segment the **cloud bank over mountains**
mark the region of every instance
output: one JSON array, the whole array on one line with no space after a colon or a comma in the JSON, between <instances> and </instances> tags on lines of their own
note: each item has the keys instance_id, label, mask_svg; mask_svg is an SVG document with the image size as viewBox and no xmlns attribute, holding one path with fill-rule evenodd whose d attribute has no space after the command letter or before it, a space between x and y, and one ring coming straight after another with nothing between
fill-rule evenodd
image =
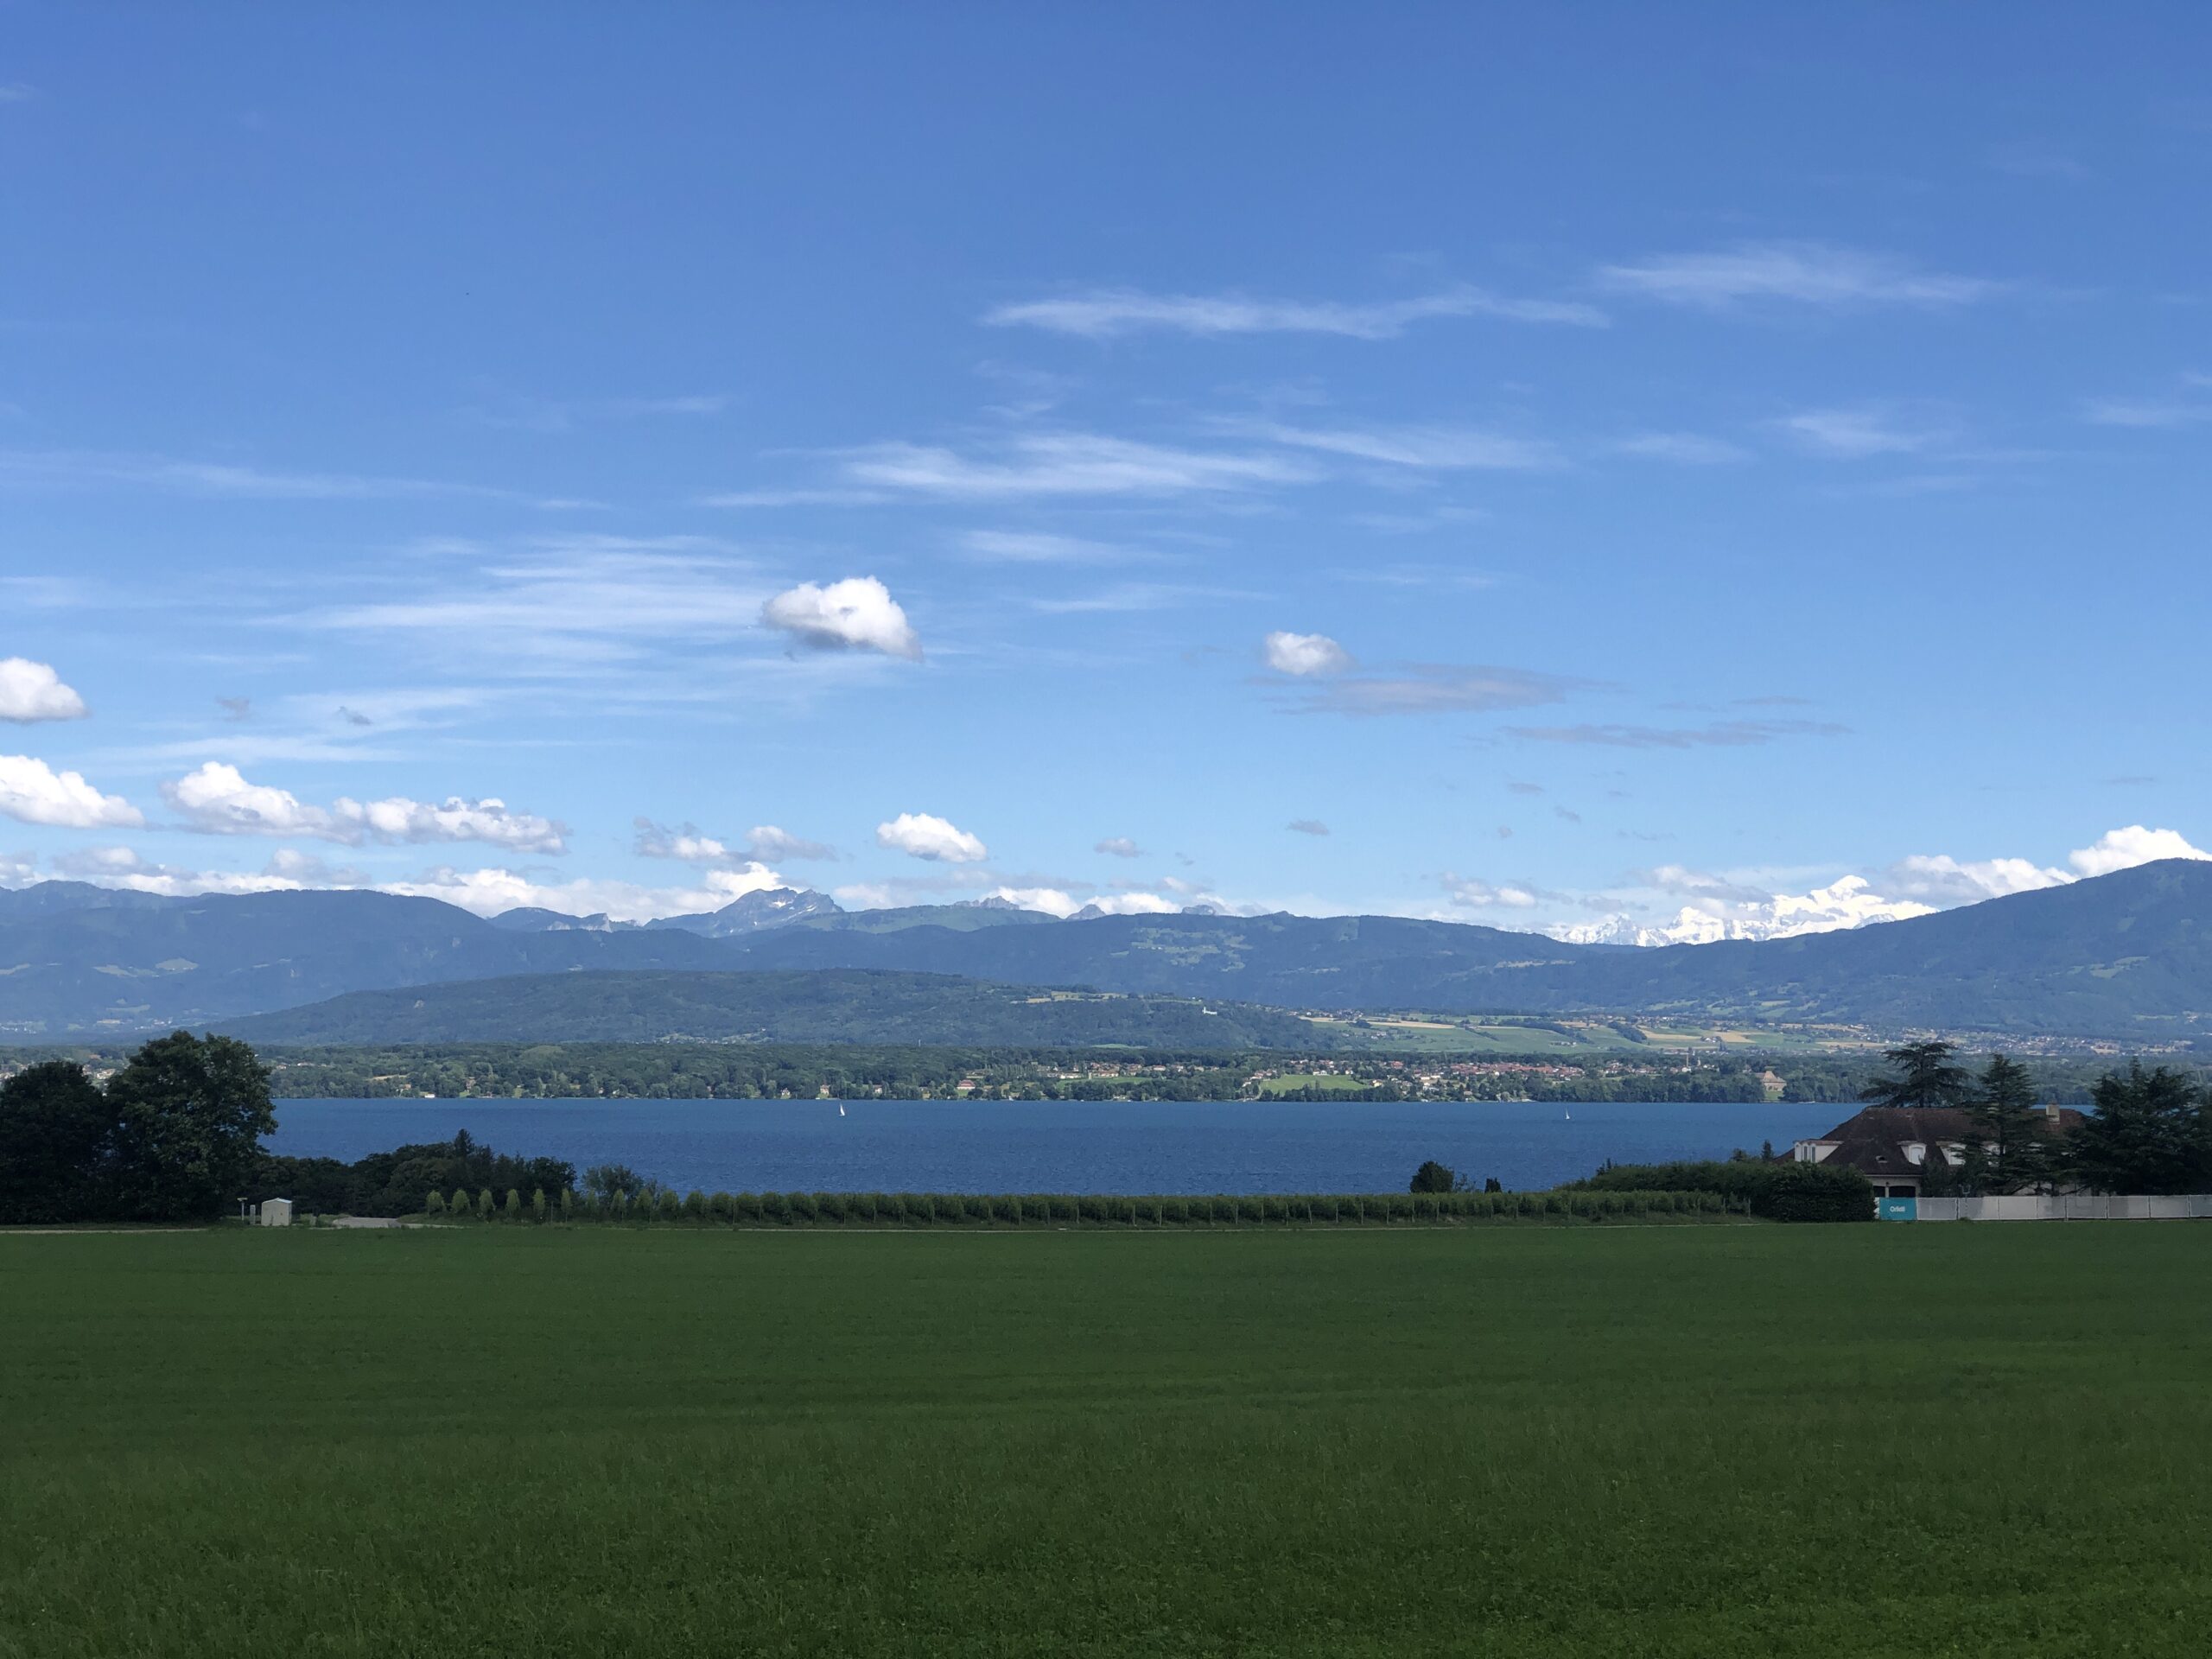
<instances>
[{"instance_id":1,"label":"cloud bank over mountains","mask_svg":"<svg viewBox=\"0 0 2212 1659\"><path fill-rule=\"evenodd\" d=\"M1774 893L1742 880L1670 865L1644 873L1634 885L1655 893L1682 896L1688 900L1669 920L1646 921L1622 910L1592 921L1556 924L1543 931L1561 941L1651 946L1789 938L1915 917L1998 897L2057 887L2165 859L2212 859L2176 830L2133 825L2109 830L2088 846L2069 853L2066 868L2044 867L2018 857L1964 862L1948 855L1910 855L1871 879L1854 874L1802 893Z\"/></svg>"}]
</instances>

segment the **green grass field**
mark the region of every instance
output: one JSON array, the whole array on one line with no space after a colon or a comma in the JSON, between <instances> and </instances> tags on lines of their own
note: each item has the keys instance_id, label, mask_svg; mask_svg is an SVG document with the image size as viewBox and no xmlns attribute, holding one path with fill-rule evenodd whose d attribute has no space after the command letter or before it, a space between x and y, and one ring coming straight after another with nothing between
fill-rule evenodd
<instances>
[{"instance_id":1,"label":"green grass field","mask_svg":"<svg viewBox=\"0 0 2212 1659\"><path fill-rule=\"evenodd\" d=\"M0 1655L687 1654L2199 1655L2212 1635L2212 1228L2172 1224L940 1235L532 1229L0 1237Z\"/></svg>"}]
</instances>

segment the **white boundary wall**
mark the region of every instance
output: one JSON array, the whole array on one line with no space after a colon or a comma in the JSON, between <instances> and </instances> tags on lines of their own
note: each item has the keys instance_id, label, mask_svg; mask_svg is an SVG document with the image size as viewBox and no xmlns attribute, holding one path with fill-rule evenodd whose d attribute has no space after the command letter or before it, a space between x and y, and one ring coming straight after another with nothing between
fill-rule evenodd
<instances>
[{"instance_id":1,"label":"white boundary wall","mask_svg":"<svg viewBox=\"0 0 2212 1659\"><path fill-rule=\"evenodd\" d=\"M1916 1220L1926 1221L2141 1220L2212 1218L2212 1194L2172 1196L2115 1195L1999 1196L1976 1198L1920 1198L1916 1205Z\"/></svg>"}]
</instances>

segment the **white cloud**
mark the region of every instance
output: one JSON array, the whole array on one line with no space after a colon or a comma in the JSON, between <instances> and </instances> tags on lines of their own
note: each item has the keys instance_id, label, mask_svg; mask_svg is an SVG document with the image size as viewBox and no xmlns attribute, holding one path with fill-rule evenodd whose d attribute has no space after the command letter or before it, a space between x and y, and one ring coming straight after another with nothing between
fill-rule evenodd
<instances>
[{"instance_id":1,"label":"white cloud","mask_svg":"<svg viewBox=\"0 0 2212 1659\"><path fill-rule=\"evenodd\" d=\"M1229 491L1307 481L1313 474L1291 460L1264 454L1179 449L1090 434L1062 432L1019 435L988 459L969 456L946 448L891 442L847 453L842 464L846 476L862 485L952 499L980 500L1059 496L1162 495Z\"/></svg>"},{"instance_id":2,"label":"white cloud","mask_svg":"<svg viewBox=\"0 0 2212 1659\"><path fill-rule=\"evenodd\" d=\"M1533 908L1539 901L1537 896L1527 887L1513 884L1496 885L1477 879L1462 877L1448 872L1438 878L1453 905L1478 908L1501 907L1517 909Z\"/></svg>"},{"instance_id":3,"label":"white cloud","mask_svg":"<svg viewBox=\"0 0 2212 1659\"><path fill-rule=\"evenodd\" d=\"M1351 656L1333 638L1319 633L1306 634L1276 630L1266 635L1262 647L1268 666L1277 672L1299 677L1341 673L1357 666Z\"/></svg>"},{"instance_id":4,"label":"white cloud","mask_svg":"<svg viewBox=\"0 0 2212 1659\"><path fill-rule=\"evenodd\" d=\"M1152 893L1132 893L1084 898L1052 887L1020 887L1001 886L986 896L1003 899L1027 910L1037 911L1065 919L1085 910L1111 915L1176 913L1180 906Z\"/></svg>"},{"instance_id":5,"label":"white cloud","mask_svg":"<svg viewBox=\"0 0 2212 1659\"><path fill-rule=\"evenodd\" d=\"M836 849L827 844L801 837L771 824L752 827L747 835L747 853L753 859L774 862L790 861L832 861L838 857Z\"/></svg>"},{"instance_id":6,"label":"white cloud","mask_svg":"<svg viewBox=\"0 0 2212 1659\"><path fill-rule=\"evenodd\" d=\"M21 755L0 755L0 814L29 823L66 828L128 827L143 824L143 815L120 797L103 795L74 770L57 772L41 760Z\"/></svg>"},{"instance_id":7,"label":"white cloud","mask_svg":"<svg viewBox=\"0 0 2212 1659\"><path fill-rule=\"evenodd\" d=\"M603 913L616 921L642 921L662 916L700 913L721 908L746 893L784 887L783 879L766 867L754 865L741 870L715 869L707 872L697 887L658 889L625 881L583 879L553 884L540 883L524 874L499 868L463 871L444 867L409 880L380 884L378 891L438 899L486 917L522 906L541 907L578 917Z\"/></svg>"},{"instance_id":8,"label":"white cloud","mask_svg":"<svg viewBox=\"0 0 2212 1659\"><path fill-rule=\"evenodd\" d=\"M1834 736L1848 734L1849 728L1835 723L1800 719L1769 720L1732 719L1692 728L1662 728L1625 723L1587 723L1562 727L1507 728L1510 735L1531 741L1580 746L1654 749L1754 747L1798 736Z\"/></svg>"},{"instance_id":9,"label":"white cloud","mask_svg":"<svg viewBox=\"0 0 2212 1659\"><path fill-rule=\"evenodd\" d=\"M1333 713L1361 717L1493 711L1559 702L1579 683L1564 677L1516 669L1473 665L1408 664L1395 672L1342 677L1300 690L1300 713Z\"/></svg>"},{"instance_id":10,"label":"white cloud","mask_svg":"<svg viewBox=\"0 0 2212 1659\"><path fill-rule=\"evenodd\" d=\"M702 833L690 823L674 830L642 817L632 821L637 833L633 850L641 856L726 867L796 860L835 860L838 855L835 848L793 835L774 825L753 826L741 848Z\"/></svg>"},{"instance_id":11,"label":"white cloud","mask_svg":"<svg viewBox=\"0 0 2212 1659\"><path fill-rule=\"evenodd\" d=\"M871 576L843 579L824 586L808 582L771 597L762 607L761 619L766 626L788 632L812 646L871 651L911 661L922 658L920 644L905 613L880 580Z\"/></svg>"},{"instance_id":12,"label":"white cloud","mask_svg":"<svg viewBox=\"0 0 2212 1659\"><path fill-rule=\"evenodd\" d=\"M2069 862L2083 877L2101 876L2152 861L2169 859L2206 860L2212 855L2193 845L2178 832L2166 829L2149 829L2139 824L2108 831L2089 847L2071 852Z\"/></svg>"},{"instance_id":13,"label":"white cloud","mask_svg":"<svg viewBox=\"0 0 2212 1659\"><path fill-rule=\"evenodd\" d=\"M1882 874L1882 886L1902 897L1945 907L2064 884L2074 878L2063 870L2043 867L2022 857L1962 861L1947 855L1907 856Z\"/></svg>"},{"instance_id":14,"label":"white cloud","mask_svg":"<svg viewBox=\"0 0 2212 1659\"><path fill-rule=\"evenodd\" d=\"M207 833L314 838L349 844L372 841L391 844L480 842L514 851L556 854L566 852L564 827L551 820L512 811L495 797L472 801L455 797L438 805L399 797L365 802L341 797L327 808L308 804L286 790L250 783L231 765L210 760L181 779L162 783L162 796L191 829Z\"/></svg>"},{"instance_id":15,"label":"white cloud","mask_svg":"<svg viewBox=\"0 0 2212 1659\"><path fill-rule=\"evenodd\" d=\"M1237 429L1273 442L1357 459L1421 469L1533 470L1559 466L1560 459L1549 444L1475 429L1434 426L1389 426L1365 428L1315 429L1268 423Z\"/></svg>"},{"instance_id":16,"label":"white cloud","mask_svg":"<svg viewBox=\"0 0 2212 1659\"><path fill-rule=\"evenodd\" d=\"M361 632L414 634L434 641L437 649L464 649L474 661L489 652L523 657L569 673L580 662L619 660L664 653L671 641L715 641L754 632L766 592L747 564L726 556L720 543L697 537L632 538L576 535L533 544L521 552L480 557L460 578L414 582L404 598L334 607L291 619L310 627ZM466 544L455 552L480 552Z\"/></svg>"},{"instance_id":17,"label":"white cloud","mask_svg":"<svg viewBox=\"0 0 2212 1659\"><path fill-rule=\"evenodd\" d=\"M1134 859L1142 855L1141 849L1133 839L1127 837L1108 837L1095 843L1094 852L1126 859Z\"/></svg>"},{"instance_id":18,"label":"white cloud","mask_svg":"<svg viewBox=\"0 0 2212 1659\"><path fill-rule=\"evenodd\" d=\"M467 484L405 477L285 472L229 462L200 462L157 455L86 451L0 450L0 480L32 487L71 488L131 486L203 497L269 500L350 500L448 498L518 501L526 499L515 492Z\"/></svg>"},{"instance_id":19,"label":"white cloud","mask_svg":"<svg viewBox=\"0 0 2212 1659\"><path fill-rule=\"evenodd\" d=\"M1917 453L1937 441L1932 433L1898 426L1888 415L1871 409L1838 409L1805 410L1784 418L1779 424L1801 447L1817 454L1844 460L1859 460L1884 454Z\"/></svg>"},{"instance_id":20,"label":"white cloud","mask_svg":"<svg viewBox=\"0 0 2212 1659\"><path fill-rule=\"evenodd\" d=\"M1884 303L1936 307L1967 303L1993 295L2000 285L1986 280L1922 270L1898 257L1809 242L1749 243L1722 251L1652 257L1638 263L1603 267L1598 275L1604 286L1670 303L1721 310L1745 302L1776 301L1838 308Z\"/></svg>"},{"instance_id":21,"label":"white cloud","mask_svg":"<svg viewBox=\"0 0 2212 1659\"><path fill-rule=\"evenodd\" d=\"M1722 465L1748 459L1747 452L1739 446L1722 439L1692 433L1656 432L1638 435L1622 440L1613 446L1618 453L1637 458L1669 461L1688 465Z\"/></svg>"},{"instance_id":22,"label":"white cloud","mask_svg":"<svg viewBox=\"0 0 2212 1659\"><path fill-rule=\"evenodd\" d=\"M85 717L88 711L79 694L61 681L53 666L20 658L0 658L0 720L16 723L73 720Z\"/></svg>"},{"instance_id":23,"label":"white cloud","mask_svg":"<svg viewBox=\"0 0 2212 1659\"><path fill-rule=\"evenodd\" d=\"M1396 301L1360 303L1267 299L1238 295L1157 295L1128 289L1102 289L1000 307L982 319L988 325L1032 327L1096 340L1155 329L1210 337L1268 333L1315 333L1367 340L1394 339L1412 323L1435 318L1487 315L1511 321L1605 326L1605 315L1589 304L1503 298L1471 286L1459 285L1434 294Z\"/></svg>"},{"instance_id":24,"label":"white cloud","mask_svg":"<svg viewBox=\"0 0 2212 1659\"><path fill-rule=\"evenodd\" d=\"M874 835L879 846L922 860L953 863L980 862L988 855L984 843L973 835L960 830L944 818L927 814L900 813L895 819L878 825Z\"/></svg>"},{"instance_id":25,"label":"white cloud","mask_svg":"<svg viewBox=\"0 0 2212 1659\"><path fill-rule=\"evenodd\" d=\"M1120 563L1151 556L1141 551L1106 543L1052 533L985 531L972 531L961 537L963 549L976 558L1011 563L1068 564Z\"/></svg>"}]
</instances>

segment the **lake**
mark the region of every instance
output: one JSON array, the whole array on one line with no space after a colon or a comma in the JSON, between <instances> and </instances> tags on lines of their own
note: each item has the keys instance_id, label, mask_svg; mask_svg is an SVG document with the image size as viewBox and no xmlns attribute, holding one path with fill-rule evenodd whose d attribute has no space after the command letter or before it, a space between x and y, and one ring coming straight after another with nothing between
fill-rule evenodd
<instances>
[{"instance_id":1,"label":"lake","mask_svg":"<svg viewBox=\"0 0 2212 1659\"><path fill-rule=\"evenodd\" d=\"M1603 1163L1716 1158L1821 1132L1850 1115L1850 1107L1774 1103L1093 1103L897 1101L828 1101L385 1099L279 1101L273 1152L352 1160L403 1144L448 1140L462 1128L499 1151L589 1164L619 1162L682 1190L1130 1193L1167 1194L1402 1191L1421 1160L1436 1158L1478 1184L1492 1175L1515 1191L1546 1187L1589 1174Z\"/></svg>"}]
</instances>

